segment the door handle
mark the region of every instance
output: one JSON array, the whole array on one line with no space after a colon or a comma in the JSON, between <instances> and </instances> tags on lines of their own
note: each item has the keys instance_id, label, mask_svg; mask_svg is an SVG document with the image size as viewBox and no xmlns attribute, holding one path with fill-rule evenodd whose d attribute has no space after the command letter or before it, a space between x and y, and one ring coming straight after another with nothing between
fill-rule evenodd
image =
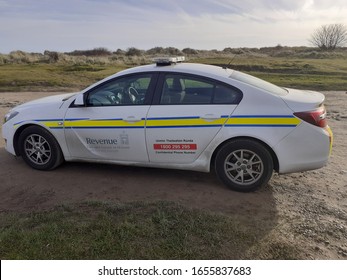
<instances>
[{"instance_id":1,"label":"door handle","mask_svg":"<svg viewBox=\"0 0 347 280\"><path fill-rule=\"evenodd\" d=\"M205 115L201 117L203 119L207 121L213 121L221 118L219 117L221 116L218 116L214 114L205 114Z\"/></svg>"},{"instance_id":2,"label":"door handle","mask_svg":"<svg viewBox=\"0 0 347 280\"><path fill-rule=\"evenodd\" d=\"M123 121L132 123L141 121L141 118L138 118L134 116L129 116L125 118L123 118Z\"/></svg>"}]
</instances>

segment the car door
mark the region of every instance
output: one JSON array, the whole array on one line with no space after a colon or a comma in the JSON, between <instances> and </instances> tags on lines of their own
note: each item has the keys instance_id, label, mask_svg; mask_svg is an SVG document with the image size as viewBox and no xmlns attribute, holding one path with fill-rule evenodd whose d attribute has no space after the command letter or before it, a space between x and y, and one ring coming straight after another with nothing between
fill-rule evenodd
<instances>
[{"instance_id":1,"label":"car door","mask_svg":"<svg viewBox=\"0 0 347 280\"><path fill-rule=\"evenodd\" d=\"M148 112L152 96L153 89L155 85L155 74L136 74L119 77L101 84L85 93L85 106L81 107L72 105L67 111L64 122L66 140L70 154L74 158L100 160L121 161L148 162L148 155L146 150L145 137L145 119Z\"/></svg>"},{"instance_id":2,"label":"car door","mask_svg":"<svg viewBox=\"0 0 347 280\"><path fill-rule=\"evenodd\" d=\"M167 162L174 163L190 163L195 161L217 134L234 110L242 97L242 93L237 89L217 81L189 74L169 73L165 73L161 75L159 82L160 88L156 93L155 103L149 110L146 123L146 135L149 158L150 162L163 163Z\"/></svg>"}]
</instances>

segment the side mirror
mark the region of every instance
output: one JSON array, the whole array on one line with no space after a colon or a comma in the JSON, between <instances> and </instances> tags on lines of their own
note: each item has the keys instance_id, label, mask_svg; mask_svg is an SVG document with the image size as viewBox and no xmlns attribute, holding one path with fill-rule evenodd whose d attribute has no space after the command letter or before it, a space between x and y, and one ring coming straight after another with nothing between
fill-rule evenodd
<instances>
[{"instance_id":1,"label":"side mirror","mask_svg":"<svg viewBox=\"0 0 347 280\"><path fill-rule=\"evenodd\" d=\"M74 105L77 106L85 106L84 98L84 94L82 93L80 94L78 94L76 99L75 100Z\"/></svg>"}]
</instances>

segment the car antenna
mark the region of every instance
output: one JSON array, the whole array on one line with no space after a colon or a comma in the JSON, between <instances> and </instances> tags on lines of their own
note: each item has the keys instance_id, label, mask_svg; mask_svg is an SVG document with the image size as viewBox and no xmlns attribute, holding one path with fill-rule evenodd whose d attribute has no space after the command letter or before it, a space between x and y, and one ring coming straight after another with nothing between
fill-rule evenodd
<instances>
[{"instance_id":1,"label":"car antenna","mask_svg":"<svg viewBox=\"0 0 347 280\"><path fill-rule=\"evenodd\" d=\"M228 69L229 67L227 66L230 66L233 61L237 55L238 54L234 54L234 55L230 61L229 61L227 65L222 67L224 69Z\"/></svg>"}]
</instances>

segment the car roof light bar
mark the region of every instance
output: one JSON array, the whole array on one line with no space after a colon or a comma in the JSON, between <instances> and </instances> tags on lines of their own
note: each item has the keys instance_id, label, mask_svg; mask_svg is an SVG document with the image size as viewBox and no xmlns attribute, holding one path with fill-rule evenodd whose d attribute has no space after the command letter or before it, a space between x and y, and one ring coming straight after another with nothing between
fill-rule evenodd
<instances>
[{"instance_id":1,"label":"car roof light bar","mask_svg":"<svg viewBox=\"0 0 347 280\"><path fill-rule=\"evenodd\" d=\"M155 58L153 59L157 66L168 66L174 64L181 63L185 61L185 57L183 56L179 56L177 57L161 57Z\"/></svg>"}]
</instances>

